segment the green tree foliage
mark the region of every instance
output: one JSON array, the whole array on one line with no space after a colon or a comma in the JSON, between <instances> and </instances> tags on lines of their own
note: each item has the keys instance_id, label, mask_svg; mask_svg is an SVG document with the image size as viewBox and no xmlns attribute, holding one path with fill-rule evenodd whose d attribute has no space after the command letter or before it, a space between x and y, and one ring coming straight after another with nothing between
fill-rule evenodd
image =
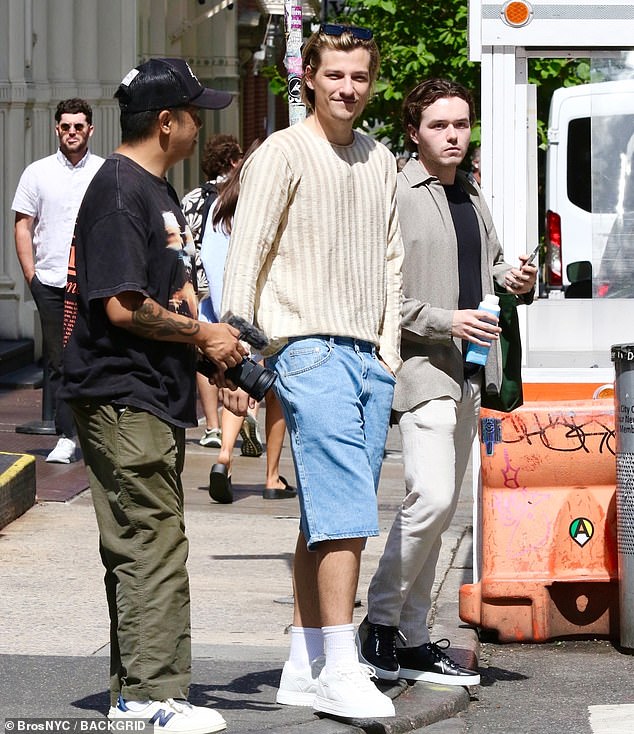
<instances>
[{"instance_id":1,"label":"green tree foliage","mask_svg":"<svg viewBox=\"0 0 634 734\"><path fill-rule=\"evenodd\" d=\"M529 82L538 86L537 95L537 117L538 143L541 150L545 150L547 146L547 128L548 112L553 92L558 88L564 86L571 86L590 81L590 66L587 59L577 60L558 58L551 58L541 59L537 58L529 61Z\"/></svg>"},{"instance_id":2,"label":"green tree foliage","mask_svg":"<svg viewBox=\"0 0 634 734\"><path fill-rule=\"evenodd\" d=\"M372 28L381 53L381 74L375 89L375 93L366 110L364 119L377 135L387 140L395 150L403 148L400 115L402 102L407 93L423 79L436 76L456 79L473 91L478 100L480 66L468 60L467 34L468 0L421 1L417 0L351 0L338 20Z\"/></svg>"},{"instance_id":3,"label":"green tree foliage","mask_svg":"<svg viewBox=\"0 0 634 734\"><path fill-rule=\"evenodd\" d=\"M400 118L402 102L407 93L421 81L431 77L444 77L459 81L472 91L478 111L480 107L480 63L469 61L467 40L468 0L349 0L338 5L343 8L338 16L330 15L328 21L365 26L372 29L381 53L381 69L373 97L365 111L363 121L373 134L388 143L395 152L404 149ZM588 81L590 72L587 61L564 59L536 59L531 61L529 68L529 81L538 85L538 129L541 148L545 146L548 108L550 97L555 88ZM265 67L262 71L270 80L272 90L277 94L286 94L286 86L282 65ZM479 144L480 130L477 124L473 128L472 140L474 144Z\"/></svg>"},{"instance_id":4,"label":"green tree foliage","mask_svg":"<svg viewBox=\"0 0 634 734\"><path fill-rule=\"evenodd\" d=\"M450 78L463 84L472 91L478 110L480 99L480 63L469 61L467 40L468 0L350 0L338 19L339 21L372 28L382 56L381 75L376 86L375 95L367 107L364 117L366 124L396 150L402 148L402 136L400 120L400 108L405 95L423 79L433 77ZM588 80L589 68L587 62L567 59L536 59L529 68L529 81L543 88L539 90L539 124L540 145L544 146L549 99L556 87L577 84ZM479 143L479 125L475 125L472 138L474 143Z\"/></svg>"}]
</instances>

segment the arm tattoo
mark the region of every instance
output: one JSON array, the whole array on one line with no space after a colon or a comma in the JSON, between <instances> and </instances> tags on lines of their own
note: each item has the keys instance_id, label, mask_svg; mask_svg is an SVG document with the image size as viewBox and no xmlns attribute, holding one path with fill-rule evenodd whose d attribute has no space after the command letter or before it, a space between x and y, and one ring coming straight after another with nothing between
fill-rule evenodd
<instances>
[{"instance_id":1,"label":"arm tattoo","mask_svg":"<svg viewBox=\"0 0 634 734\"><path fill-rule=\"evenodd\" d=\"M191 318L184 321L174 318L170 312L149 300L145 300L140 307L132 312L132 320L131 331L142 337L160 340L169 340L179 336L191 336L200 332L200 324Z\"/></svg>"}]
</instances>

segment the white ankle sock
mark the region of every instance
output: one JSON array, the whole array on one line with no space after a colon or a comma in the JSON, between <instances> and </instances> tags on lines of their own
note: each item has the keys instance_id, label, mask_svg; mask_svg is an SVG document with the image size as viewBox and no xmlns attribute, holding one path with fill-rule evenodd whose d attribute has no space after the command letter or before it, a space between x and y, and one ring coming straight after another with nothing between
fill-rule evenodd
<instances>
[{"instance_id":1,"label":"white ankle sock","mask_svg":"<svg viewBox=\"0 0 634 734\"><path fill-rule=\"evenodd\" d=\"M147 700L142 702L132 701L125 701L126 707L131 711L137 712L142 710L148 706L151 701Z\"/></svg>"},{"instance_id":2,"label":"white ankle sock","mask_svg":"<svg viewBox=\"0 0 634 734\"><path fill-rule=\"evenodd\" d=\"M326 657L326 666L331 668L343 662L358 662L357 651L355 641L355 629L354 624L349 624L337 625L322 628L324 643L324 649Z\"/></svg>"},{"instance_id":3,"label":"white ankle sock","mask_svg":"<svg viewBox=\"0 0 634 734\"><path fill-rule=\"evenodd\" d=\"M323 654L324 650L323 634L321 628L310 628L291 626L291 642L289 656L288 660L291 666L299 670L305 670L309 668L312 661Z\"/></svg>"}]
</instances>

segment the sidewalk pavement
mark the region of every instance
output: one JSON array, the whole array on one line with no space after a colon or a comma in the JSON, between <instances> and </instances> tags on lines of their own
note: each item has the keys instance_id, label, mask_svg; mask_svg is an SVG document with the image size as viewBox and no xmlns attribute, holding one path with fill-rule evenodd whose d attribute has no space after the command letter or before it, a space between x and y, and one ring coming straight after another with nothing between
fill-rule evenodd
<instances>
[{"instance_id":1,"label":"sidewalk pavement","mask_svg":"<svg viewBox=\"0 0 634 734\"><path fill-rule=\"evenodd\" d=\"M263 500L261 494L265 473L265 458L243 458L237 445L233 470L234 503L218 506L207 494L208 473L217 451L199 446L200 427L188 431L184 481L187 531L190 541L189 567L192 601L193 677L190 702L215 708L226 718L229 732L303 734L399 733L415 731L448 718L467 707L470 693L463 687L404 682L382 687L395 701L396 718L337 721L316 716L311 709L276 705L274 696L289 645L288 630L292 620L291 568L299 517L297 499ZM0 451L21 451L35 455L39 502L25 514L0 531L0 617L3 631L0 640L0 718L102 718L108 710L108 623L95 519L81 464L48 466L43 459L55 443L55 436L25 436L15 433L15 426L38 418L40 390L0 390ZM434 589L432 640L450 638L452 655L465 665L476 665L477 634L458 618L458 591L461 584L471 582L471 488L469 471L456 514L445 536ZM379 492L380 538L370 538L363 556L355 625L366 615L366 591L403 492L399 431L390 429ZM294 483L292 462L287 444L282 454L281 473ZM460 724L447 721L424 731L463 731ZM73 495L65 501L41 500L40 476L47 496ZM263 433L264 411L258 418Z\"/></svg>"}]
</instances>

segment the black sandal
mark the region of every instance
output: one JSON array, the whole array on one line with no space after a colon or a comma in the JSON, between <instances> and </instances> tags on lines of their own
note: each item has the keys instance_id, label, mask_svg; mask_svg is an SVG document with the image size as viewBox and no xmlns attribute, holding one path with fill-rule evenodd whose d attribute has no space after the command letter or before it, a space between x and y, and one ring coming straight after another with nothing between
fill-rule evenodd
<instances>
[{"instance_id":1,"label":"black sandal","mask_svg":"<svg viewBox=\"0 0 634 734\"><path fill-rule=\"evenodd\" d=\"M221 504L229 504L233 502L233 496L232 492L231 479L228 473L228 467L224 464L218 463L211 466L209 481L209 494L212 499Z\"/></svg>"},{"instance_id":2,"label":"black sandal","mask_svg":"<svg viewBox=\"0 0 634 734\"><path fill-rule=\"evenodd\" d=\"M297 493L296 488L289 484L285 478L280 475L278 480L284 484L284 488L264 488L262 495L264 499L287 499L296 497Z\"/></svg>"}]
</instances>

